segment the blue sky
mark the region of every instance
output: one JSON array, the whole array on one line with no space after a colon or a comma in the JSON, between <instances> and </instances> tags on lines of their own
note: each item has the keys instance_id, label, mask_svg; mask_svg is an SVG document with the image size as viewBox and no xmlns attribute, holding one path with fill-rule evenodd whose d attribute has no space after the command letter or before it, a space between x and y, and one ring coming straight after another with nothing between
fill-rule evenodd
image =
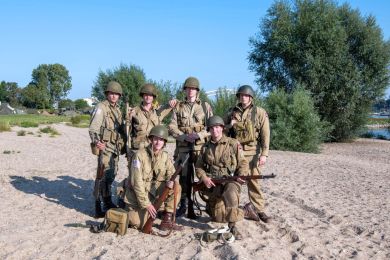
<instances>
[{"instance_id":1,"label":"blue sky","mask_svg":"<svg viewBox=\"0 0 390 260\"><path fill-rule=\"evenodd\" d=\"M250 50L248 40L259 31L258 25L273 1L269 0L247 1L226 0L170 1L145 1L122 0L114 1L92 0L44 1L0 0L0 34L3 38L0 42L0 80L18 83L21 88L30 83L32 70L40 64L60 63L68 69L71 76L73 86L68 96L72 99L88 97L99 70L113 69L122 63L139 65L144 71L148 79L161 80L181 83L189 76L199 77L202 89L211 90L220 87L236 87L241 84L250 84L254 86L254 73L249 71L247 57ZM390 2L381 0L349 0L350 5L360 10L363 15L373 14L383 31L384 39L390 39ZM390 88L386 94L390 96Z\"/></svg>"}]
</instances>

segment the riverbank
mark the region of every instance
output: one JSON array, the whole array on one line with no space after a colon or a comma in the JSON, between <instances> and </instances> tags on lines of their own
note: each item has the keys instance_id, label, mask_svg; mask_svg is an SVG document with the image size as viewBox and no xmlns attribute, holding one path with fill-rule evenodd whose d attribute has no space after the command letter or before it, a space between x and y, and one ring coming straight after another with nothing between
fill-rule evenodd
<instances>
[{"instance_id":1,"label":"riverbank","mask_svg":"<svg viewBox=\"0 0 390 260\"><path fill-rule=\"evenodd\" d=\"M96 168L96 157L91 154L87 129L70 127L63 124L51 125L62 135L55 137L43 134L39 137L36 133L39 128L29 128L30 135L17 136L18 127L12 127L13 131L0 133L0 176L2 209L0 213L0 259L7 259L214 259L344 259L348 258L365 259L390 259L390 220L388 214L390 210L390 142L370 139L359 139L350 143L328 143L323 145L321 153L317 154L277 151L271 151L263 174L277 174L275 179L261 181L266 199L266 212L274 218L271 224L265 224L244 220L236 224L245 238L230 244L212 243L202 246L197 239L197 235L213 227L220 227L219 223L210 222L206 213L197 221L181 218L177 220L185 229L166 238L143 234L131 228L123 238L111 233L92 234L87 228L74 227L73 223L92 224L102 220L93 219L93 201L92 192ZM127 176L125 157L121 156L117 182ZM242 187L241 205L248 201L246 186ZM167 148L172 155L174 144L168 144Z\"/></svg>"}]
</instances>

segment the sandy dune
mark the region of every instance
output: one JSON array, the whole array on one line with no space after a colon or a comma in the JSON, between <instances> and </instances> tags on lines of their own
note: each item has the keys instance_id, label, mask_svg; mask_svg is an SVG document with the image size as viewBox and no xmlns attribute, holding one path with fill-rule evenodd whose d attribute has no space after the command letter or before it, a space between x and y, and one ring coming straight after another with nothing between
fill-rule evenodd
<instances>
[{"instance_id":1,"label":"sandy dune","mask_svg":"<svg viewBox=\"0 0 390 260\"><path fill-rule=\"evenodd\" d=\"M223 244L218 241L202 246L195 235L221 224L210 222L206 214L197 221L182 218L177 220L185 229L166 238L143 234L131 229L125 237L118 237L112 233L93 234L87 228L73 227L73 223L92 224L100 221L93 218L93 202L92 191L97 159L89 152L89 140L87 130L57 124L52 126L62 134L53 138L45 134L37 136L37 129L27 129L34 133L17 137L18 128L13 128L13 132L0 133L0 206L0 259L195 259L382 259L390 259L390 141L359 139L353 143L325 144L320 154L311 154L291 152L271 151L264 174L276 173L277 178L262 182L267 201L267 212L275 219L268 225L245 220L237 224L245 239L229 244ZM125 158L122 156L117 181L121 180L127 175ZM248 201L245 187L242 196L242 204ZM172 150L172 144L167 148Z\"/></svg>"}]
</instances>

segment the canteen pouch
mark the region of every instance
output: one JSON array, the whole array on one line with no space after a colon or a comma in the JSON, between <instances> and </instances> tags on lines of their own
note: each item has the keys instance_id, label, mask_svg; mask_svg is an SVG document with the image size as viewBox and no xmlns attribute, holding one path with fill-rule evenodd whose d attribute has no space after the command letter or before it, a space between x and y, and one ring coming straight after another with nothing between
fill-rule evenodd
<instances>
[{"instance_id":1,"label":"canteen pouch","mask_svg":"<svg viewBox=\"0 0 390 260\"><path fill-rule=\"evenodd\" d=\"M90 145L92 154L95 155L99 155L99 150L96 146L96 144L91 142Z\"/></svg>"},{"instance_id":2,"label":"canteen pouch","mask_svg":"<svg viewBox=\"0 0 390 260\"><path fill-rule=\"evenodd\" d=\"M104 225L104 231L108 232L112 232L122 236L126 234L129 223L129 220L128 213L126 210L119 208L112 208L107 211L105 216Z\"/></svg>"},{"instance_id":3,"label":"canteen pouch","mask_svg":"<svg viewBox=\"0 0 390 260\"><path fill-rule=\"evenodd\" d=\"M255 141L255 137L254 128L252 123L250 120L246 120L243 122L238 122L233 125L233 131L234 135L233 137L238 140L241 144L246 144Z\"/></svg>"}]
</instances>

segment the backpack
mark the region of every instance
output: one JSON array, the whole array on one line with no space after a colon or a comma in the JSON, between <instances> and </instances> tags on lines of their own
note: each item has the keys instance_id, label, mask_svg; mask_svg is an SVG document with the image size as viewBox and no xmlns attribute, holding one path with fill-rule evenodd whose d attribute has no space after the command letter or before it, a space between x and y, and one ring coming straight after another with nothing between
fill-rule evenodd
<instances>
[{"instance_id":1,"label":"backpack","mask_svg":"<svg viewBox=\"0 0 390 260\"><path fill-rule=\"evenodd\" d=\"M106 212L103 227L104 231L108 232L112 232L122 236L126 234L128 228L129 222L128 212L126 210L119 208L114 208L110 209Z\"/></svg>"}]
</instances>

